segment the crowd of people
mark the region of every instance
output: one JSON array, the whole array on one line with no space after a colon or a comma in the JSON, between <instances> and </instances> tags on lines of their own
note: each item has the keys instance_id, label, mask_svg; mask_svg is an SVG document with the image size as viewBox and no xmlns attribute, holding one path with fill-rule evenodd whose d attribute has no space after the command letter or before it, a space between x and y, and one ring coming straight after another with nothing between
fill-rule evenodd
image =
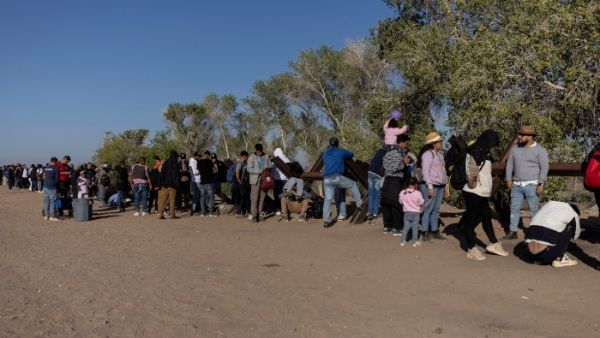
<instances>
[{"instance_id":1,"label":"crowd of people","mask_svg":"<svg viewBox=\"0 0 600 338\"><path fill-rule=\"evenodd\" d=\"M230 213L256 223L273 214L279 215L279 222L289 222L296 213L298 222L306 222L310 218L322 218L324 227L329 228L348 217L347 193L351 195L356 209L362 208L363 198L357 182L348 176L345 161L354 157L353 153L341 147L339 139L333 136L322 154L323 199L312 190L311 183L302 179L303 169L300 164L289 160L279 147L269 157L260 143L255 145L253 154L242 150L229 165L218 159L216 153L195 151L188 160L186 153L171 151L167 159L155 157L150 167L143 156L130 166L123 161L115 165L87 163L74 170L68 155L59 160L54 157L45 165L11 165L3 167L3 183L10 189L27 189L44 193L43 215L45 220L58 221L65 210L70 213L70 197L97 199L102 207L111 207L125 213L127 201L132 201L133 216L157 214L159 219L176 218L182 213L216 218L220 214L215 202L217 197L231 205ZM495 131L486 130L448 164L443 154L444 139L438 132L426 134L423 147L416 155L411 152L407 126L398 126L399 112L393 112L392 117L383 125L384 141L382 147L376 150L369 164L366 213L369 220L382 216L384 233L400 237L400 245L418 247L423 241L446 240L439 228L440 207L444 198L449 195L449 184L462 192L466 208L459 224L467 246L466 258L485 261L486 257L478 247L474 230L481 223L489 243L484 247L486 252L501 256L508 256L493 228L489 199L492 193L492 149L499 145L499 136ZM529 251L536 260L558 267L576 265L566 253L569 240L580 236L579 210L573 205L552 200L539 209L539 197L543 191L549 168L547 151L536 140L536 127L527 125L518 130L519 140L509 153L505 175L506 183L511 192L511 207L510 226L502 240L517 240L523 199L527 200L532 221L523 235ZM226 181L229 188L226 195L222 186ZM285 162L285 168L276 165ZM334 204L336 216L331 211Z\"/></svg>"}]
</instances>

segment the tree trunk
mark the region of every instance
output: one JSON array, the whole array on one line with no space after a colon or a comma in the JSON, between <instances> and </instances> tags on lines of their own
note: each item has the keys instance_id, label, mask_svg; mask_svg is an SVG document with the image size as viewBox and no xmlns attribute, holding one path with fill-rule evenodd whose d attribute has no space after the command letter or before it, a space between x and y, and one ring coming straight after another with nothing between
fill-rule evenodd
<instances>
[{"instance_id":1,"label":"tree trunk","mask_svg":"<svg viewBox=\"0 0 600 338\"><path fill-rule=\"evenodd\" d=\"M227 141L224 130L223 125L224 124L220 123L219 124L220 129L224 144L227 158L230 158L230 156Z\"/></svg>"}]
</instances>

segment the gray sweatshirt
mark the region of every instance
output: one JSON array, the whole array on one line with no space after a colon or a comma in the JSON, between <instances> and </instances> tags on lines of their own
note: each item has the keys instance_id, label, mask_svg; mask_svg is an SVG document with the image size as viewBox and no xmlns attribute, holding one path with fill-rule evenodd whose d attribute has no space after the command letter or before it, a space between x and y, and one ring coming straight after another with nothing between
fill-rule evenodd
<instances>
[{"instance_id":1,"label":"gray sweatshirt","mask_svg":"<svg viewBox=\"0 0 600 338\"><path fill-rule=\"evenodd\" d=\"M506 167L506 180L511 180L519 182L536 180L540 183L545 183L549 169L549 165L548 154L545 148L538 144L531 147L522 147L514 146L511 151Z\"/></svg>"}]
</instances>

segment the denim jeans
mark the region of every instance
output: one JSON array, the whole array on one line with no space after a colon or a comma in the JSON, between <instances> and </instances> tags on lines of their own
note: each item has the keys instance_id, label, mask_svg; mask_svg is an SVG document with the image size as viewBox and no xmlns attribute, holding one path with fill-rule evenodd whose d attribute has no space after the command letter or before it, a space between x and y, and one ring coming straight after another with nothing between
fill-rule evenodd
<instances>
[{"instance_id":1,"label":"denim jeans","mask_svg":"<svg viewBox=\"0 0 600 338\"><path fill-rule=\"evenodd\" d=\"M200 192L201 198L200 196L201 213L204 214L206 213L206 206L208 203L208 213L213 213L214 205L214 194L213 190L214 184L200 184Z\"/></svg>"},{"instance_id":2,"label":"denim jeans","mask_svg":"<svg viewBox=\"0 0 600 338\"><path fill-rule=\"evenodd\" d=\"M121 190L117 190L117 197L116 202L117 208L122 209L124 209L124 205L125 191Z\"/></svg>"},{"instance_id":3,"label":"denim jeans","mask_svg":"<svg viewBox=\"0 0 600 338\"><path fill-rule=\"evenodd\" d=\"M381 176L369 171L368 174L368 209L367 213L370 215L377 215L379 212L379 210L381 195L382 180Z\"/></svg>"},{"instance_id":4,"label":"denim jeans","mask_svg":"<svg viewBox=\"0 0 600 338\"><path fill-rule=\"evenodd\" d=\"M55 217L55 208L57 196L57 191L58 190L54 189L43 188L44 196L44 202L43 207L44 215L47 217Z\"/></svg>"},{"instance_id":5,"label":"denim jeans","mask_svg":"<svg viewBox=\"0 0 600 338\"><path fill-rule=\"evenodd\" d=\"M362 203L362 198L356 182L344 176L340 175L333 176L324 178L324 193L323 220L328 222L331 215L331 203L334 197L336 189L350 189L354 198L356 202L356 206L360 207Z\"/></svg>"},{"instance_id":6,"label":"denim jeans","mask_svg":"<svg viewBox=\"0 0 600 338\"><path fill-rule=\"evenodd\" d=\"M346 192L346 190L344 189L336 189L334 198L338 217L341 217L346 218L347 216Z\"/></svg>"},{"instance_id":7,"label":"denim jeans","mask_svg":"<svg viewBox=\"0 0 600 338\"><path fill-rule=\"evenodd\" d=\"M193 212L197 212L199 208L200 204L201 193L200 192L200 184L199 182L191 181L190 184L192 198L191 203L191 209Z\"/></svg>"},{"instance_id":8,"label":"denim jeans","mask_svg":"<svg viewBox=\"0 0 600 338\"><path fill-rule=\"evenodd\" d=\"M404 212L404 226L402 232L402 241L407 242L408 231L412 229L412 237L413 241L417 241L418 237L418 226L420 218L420 213L414 212Z\"/></svg>"},{"instance_id":9,"label":"denim jeans","mask_svg":"<svg viewBox=\"0 0 600 338\"><path fill-rule=\"evenodd\" d=\"M539 204L539 200L536 192L537 186L536 184L529 184L524 186L513 184L511 191L511 202L510 227L510 231L517 231L520 219L520 212L522 205L523 198L525 198L529 207L531 214L532 219L538 211Z\"/></svg>"},{"instance_id":10,"label":"denim jeans","mask_svg":"<svg viewBox=\"0 0 600 338\"><path fill-rule=\"evenodd\" d=\"M134 211L139 213L140 209L140 195L141 197L142 208L143 212L149 213L148 212L148 206L147 202L148 196L148 185L144 184L135 184L133 185L134 197Z\"/></svg>"},{"instance_id":11,"label":"denim jeans","mask_svg":"<svg viewBox=\"0 0 600 338\"><path fill-rule=\"evenodd\" d=\"M434 197L429 197L427 184L421 184L421 192L423 196L424 200L424 210L422 218L422 231L432 231L434 232L438 230L439 211L442 201L445 187L438 187L440 188L433 187L434 193Z\"/></svg>"}]
</instances>

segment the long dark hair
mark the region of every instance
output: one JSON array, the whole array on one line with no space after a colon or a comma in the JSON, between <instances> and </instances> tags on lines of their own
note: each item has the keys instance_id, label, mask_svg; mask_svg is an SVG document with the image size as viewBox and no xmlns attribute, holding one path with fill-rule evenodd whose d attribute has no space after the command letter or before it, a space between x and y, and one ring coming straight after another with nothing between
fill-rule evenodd
<instances>
[{"instance_id":1,"label":"long dark hair","mask_svg":"<svg viewBox=\"0 0 600 338\"><path fill-rule=\"evenodd\" d=\"M425 152L433 149L433 144L426 144L421 148L417 157L416 167L418 168L422 168L422 157Z\"/></svg>"}]
</instances>

